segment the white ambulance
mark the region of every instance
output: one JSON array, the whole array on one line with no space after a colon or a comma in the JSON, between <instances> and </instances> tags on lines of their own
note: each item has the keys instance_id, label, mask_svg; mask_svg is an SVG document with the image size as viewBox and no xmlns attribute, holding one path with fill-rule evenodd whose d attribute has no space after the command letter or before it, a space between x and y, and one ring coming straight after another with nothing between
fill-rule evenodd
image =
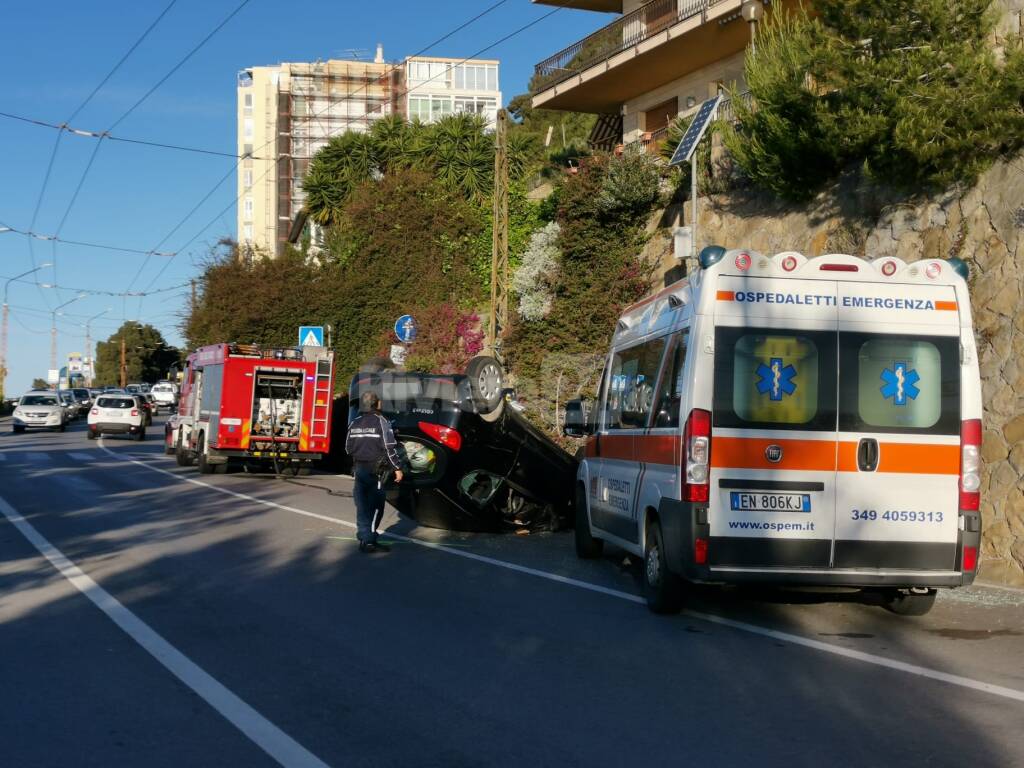
<instances>
[{"instance_id":1,"label":"white ambulance","mask_svg":"<svg viewBox=\"0 0 1024 768\"><path fill-rule=\"evenodd\" d=\"M597 557L605 540L643 558L644 588L650 608L661 613L680 609L686 582L838 585L878 590L884 605L897 613L919 615L932 608L937 588L971 584L977 568L980 539L979 487L982 401L965 266L959 259L906 262L891 257L868 261L844 254L808 258L791 251L772 256L712 246L702 250L698 273L629 308L618 322L595 409L575 400L567 409L566 434L588 437L577 480L576 547L580 557Z\"/></svg>"}]
</instances>

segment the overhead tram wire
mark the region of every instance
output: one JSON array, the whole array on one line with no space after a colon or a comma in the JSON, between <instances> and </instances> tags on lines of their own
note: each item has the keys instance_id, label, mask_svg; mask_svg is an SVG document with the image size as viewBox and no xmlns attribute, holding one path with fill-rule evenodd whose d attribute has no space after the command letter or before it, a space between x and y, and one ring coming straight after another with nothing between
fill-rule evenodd
<instances>
[{"instance_id":1,"label":"overhead tram wire","mask_svg":"<svg viewBox=\"0 0 1024 768\"><path fill-rule=\"evenodd\" d=\"M170 10L176 4L177 0L172 0L168 5L144 31L101 81L75 109L66 122L70 123L84 109ZM57 136L52 149L29 228L34 230L57 155L63 132L59 132ZM33 241L29 240L29 247L30 257L34 268L36 264ZM57 276L56 248L54 244L53 274L55 283ZM49 307L49 301L42 290L37 276L35 282L39 291L45 302Z\"/></svg>"},{"instance_id":2,"label":"overhead tram wire","mask_svg":"<svg viewBox=\"0 0 1024 768\"><path fill-rule=\"evenodd\" d=\"M8 232L24 236L33 240L38 240L63 243L64 244L118 252L169 257L174 254L167 252L156 252L139 249L61 238L55 235L39 233L29 230L24 230L8 226L0 222L0 234Z\"/></svg>"},{"instance_id":3,"label":"overhead tram wire","mask_svg":"<svg viewBox=\"0 0 1024 768\"><path fill-rule=\"evenodd\" d=\"M111 124L104 134L109 134L138 108L161 86L200 50L219 31L252 0L242 0L230 13L207 34L161 78ZM68 205L54 234L58 236L69 217L94 163L106 135L100 135ZM171 0L171 2L161 15L146 31L145 36L178 0ZM56 281L56 240L53 245L54 276ZM58 140L64 134L58 133ZM122 63L127 54L118 65Z\"/></svg>"},{"instance_id":4,"label":"overhead tram wire","mask_svg":"<svg viewBox=\"0 0 1024 768\"><path fill-rule=\"evenodd\" d=\"M410 58L422 55L490 13L509 2L509 0L499 0L413 54ZM204 197L202 201L188 214L176 228L180 228L217 189L223 184L226 179L220 179ZM249 154L241 156L232 156L237 158L235 167L230 171L229 175L237 172L238 164L244 159L249 158L269 162L273 162L276 158L269 157L265 158ZM369 87L368 83L357 88L349 94L349 98L364 92ZM222 216L230 210L244 194L244 190L242 195L238 195L234 201L217 216ZM257 151L262 151L276 141L276 136L259 147ZM387 75L388 77L404 64L404 60L401 64L392 64ZM330 108L329 102L327 108L313 115L310 119L316 119L323 116ZM210 223L187 243L191 244L214 222ZM270 170L269 166L256 180L262 180ZM141 274L141 270L129 284L129 290ZM166 270L166 264L150 285ZM350 118L345 124L346 127L352 122ZM139 310L141 313L141 302Z\"/></svg>"},{"instance_id":5,"label":"overhead tram wire","mask_svg":"<svg viewBox=\"0 0 1024 768\"><path fill-rule=\"evenodd\" d=\"M448 70L474 59L538 24L560 11L571 7L577 0L570 1L558 6L534 20L523 25L467 57L449 66ZM244 195L244 190L233 201L181 248L176 249L173 256L168 260L149 284L147 288L157 281L178 256L196 240L223 215L238 203ZM492 11L508 0L501 0L442 38L438 42L445 39L487 13ZM411 93L427 85L441 75L436 75L409 89L406 93ZM265 171L255 181L261 181L275 166L269 165ZM417 56L434 46L436 42L412 56ZM276 137L258 148L263 149L275 141ZM355 118L348 118L344 124L347 128ZM313 116L314 118L322 116L327 109ZM377 110L384 108L382 104Z\"/></svg>"}]
</instances>

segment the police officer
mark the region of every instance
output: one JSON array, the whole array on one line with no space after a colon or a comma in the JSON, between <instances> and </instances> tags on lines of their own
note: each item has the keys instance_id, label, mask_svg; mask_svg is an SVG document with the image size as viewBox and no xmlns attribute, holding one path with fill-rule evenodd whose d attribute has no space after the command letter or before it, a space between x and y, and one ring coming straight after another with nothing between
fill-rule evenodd
<instances>
[{"instance_id":1,"label":"police officer","mask_svg":"<svg viewBox=\"0 0 1024 768\"><path fill-rule=\"evenodd\" d=\"M377 475L380 468L389 464L394 470L395 482L401 482L403 474L396 448L397 444L390 423L380 414L380 399L375 392L364 392L360 398L361 415L350 424L346 440L346 452L353 458L355 483L354 496L357 512L357 535L360 551L367 553L388 549L377 541L376 529L383 514L385 502L385 493L382 479Z\"/></svg>"}]
</instances>

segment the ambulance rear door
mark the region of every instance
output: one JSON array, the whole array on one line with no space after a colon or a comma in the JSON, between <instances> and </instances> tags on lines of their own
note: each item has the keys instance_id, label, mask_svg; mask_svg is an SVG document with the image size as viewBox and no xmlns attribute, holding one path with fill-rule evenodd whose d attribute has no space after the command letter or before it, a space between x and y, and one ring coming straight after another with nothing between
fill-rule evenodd
<instances>
[{"instance_id":1,"label":"ambulance rear door","mask_svg":"<svg viewBox=\"0 0 1024 768\"><path fill-rule=\"evenodd\" d=\"M961 413L960 320L953 286L840 282L839 287L839 450L835 540L833 568L917 571L954 571L957 555Z\"/></svg>"},{"instance_id":2,"label":"ambulance rear door","mask_svg":"<svg viewBox=\"0 0 1024 768\"><path fill-rule=\"evenodd\" d=\"M713 404L709 504L710 539L707 558L713 573L748 569L779 572L829 568L834 533L837 443L836 420L837 382L836 281L722 276L718 279L715 308Z\"/></svg>"}]
</instances>

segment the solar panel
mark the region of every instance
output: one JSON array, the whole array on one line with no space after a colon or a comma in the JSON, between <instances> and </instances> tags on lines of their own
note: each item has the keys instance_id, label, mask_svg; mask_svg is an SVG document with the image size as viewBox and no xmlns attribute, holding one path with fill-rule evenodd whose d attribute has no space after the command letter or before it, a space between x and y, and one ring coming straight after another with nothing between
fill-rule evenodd
<instances>
[{"instance_id":1,"label":"solar panel","mask_svg":"<svg viewBox=\"0 0 1024 768\"><path fill-rule=\"evenodd\" d=\"M704 102L696 113L690 125L681 140L670 161L670 165L677 165L685 162L689 162L699 142L715 114L722 99L722 93Z\"/></svg>"}]
</instances>

